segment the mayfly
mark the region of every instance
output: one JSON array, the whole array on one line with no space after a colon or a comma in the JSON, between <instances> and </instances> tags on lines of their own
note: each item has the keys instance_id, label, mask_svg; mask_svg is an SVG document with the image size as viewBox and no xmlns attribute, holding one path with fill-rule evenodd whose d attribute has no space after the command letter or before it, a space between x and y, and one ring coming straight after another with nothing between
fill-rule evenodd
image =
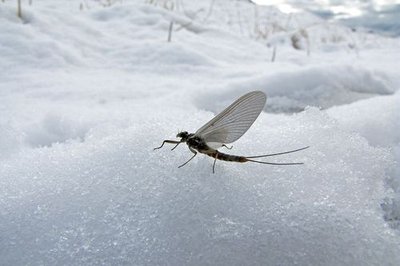
<instances>
[{"instance_id":1,"label":"mayfly","mask_svg":"<svg viewBox=\"0 0 400 266\"><path fill-rule=\"evenodd\" d=\"M184 166L194 158L198 152L205 154L214 158L213 169L213 174L215 171L216 159L220 160L238 162L242 163L246 162L250 162L273 165L299 165L304 163L276 163L260 161L254 159L280 155L297 152L308 148L309 146L294 150L270 154L254 156L239 156L222 153L216 149L223 147L230 149L226 144L232 143L239 139L251 126L264 108L266 101L266 95L260 91L254 91L243 95L210 121L204 125L194 133L189 133L186 131L179 132L176 137L181 139L177 141L173 140L164 140L161 146L153 149L161 149L165 143L174 144L173 150L180 144L186 142L190 151L194 154L190 159L178 167L180 168Z\"/></svg>"}]
</instances>

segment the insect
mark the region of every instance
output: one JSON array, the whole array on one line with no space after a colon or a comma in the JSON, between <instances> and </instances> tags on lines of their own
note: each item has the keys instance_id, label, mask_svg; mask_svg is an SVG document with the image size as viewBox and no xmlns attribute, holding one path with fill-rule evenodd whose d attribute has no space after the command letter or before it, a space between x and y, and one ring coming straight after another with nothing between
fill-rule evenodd
<instances>
[{"instance_id":1,"label":"insect","mask_svg":"<svg viewBox=\"0 0 400 266\"><path fill-rule=\"evenodd\" d=\"M255 159L292 153L309 148L309 146L294 150L270 154L254 156L239 156L223 153L216 149L223 147L230 149L226 144L232 143L237 140L247 131L257 118L265 106L267 96L262 91L252 91L242 96L211 120L204 125L194 133L189 133L186 131L179 132L176 137L181 139L177 141L173 140L164 140L162 144L153 150L161 149L165 143L174 144L173 150L180 144L186 142L190 151L194 154L190 159L177 168L181 168L191 161L199 152L205 154L214 158L213 169L213 173L215 173L215 169L216 159L220 160L238 162L242 163L246 162L250 162L273 165L299 165L304 163L276 163L260 161Z\"/></svg>"}]
</instances>

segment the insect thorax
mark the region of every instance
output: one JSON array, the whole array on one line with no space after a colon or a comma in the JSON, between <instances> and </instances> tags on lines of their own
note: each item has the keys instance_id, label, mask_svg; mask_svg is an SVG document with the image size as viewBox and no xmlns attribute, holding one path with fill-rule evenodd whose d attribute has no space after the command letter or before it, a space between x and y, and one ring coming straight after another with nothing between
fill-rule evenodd
<instances>
[{"instance_id":1,"label":"insect thorax","mask_svg":"<svg viewBox=\"0 0 400 266\"><path fill-rule=\"evenodd\" d=\"M205 142L202 138L198 136L192 135L193 136L189 136L187 141L186 142L188 145L189 146L193 148L198 150L202 150L209 149Z\"/></svg>"}]
</instances>

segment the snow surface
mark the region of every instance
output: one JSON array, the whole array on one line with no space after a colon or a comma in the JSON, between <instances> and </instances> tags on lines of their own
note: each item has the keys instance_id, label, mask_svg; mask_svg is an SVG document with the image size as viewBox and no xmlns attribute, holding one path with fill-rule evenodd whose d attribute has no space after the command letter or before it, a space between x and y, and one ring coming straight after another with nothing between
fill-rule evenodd
<instances>
[{"instance_id":1,"label":"snow surface","mask_svg":"<svg viewBox=\"0 0 400 266\"><path fill-rule=\"evenodd\" d=\"M379 36L329 23L307 13L283 14L273 7L256 7L244 1L178 1L171 7L172 1L118 1L110 6L103 6L97 1L47 1L23 2L23 19L16 17L15 2L0 2L0 253L0 265L347 265L400 265L400 116L399 39ZM212 174L212 158L199 155L184 168L176 168L192 155L184 144L171 152L169 147L153 151L165 139L173 139L179 129L193 132L238 97L251 90L262 90L268 95L267 106L250 130L226 152L241 155L254 155L283 151L310 145L310 149L298 153L272 158L275 162L305 162L300 166L271 166L217 161L216 174ZM300 49L293 49L293 34L301 39ZM171 42L167 42L170 20L174 22ZM275 48L275 62L270 62Z\"/></svg>"}]
</instances>

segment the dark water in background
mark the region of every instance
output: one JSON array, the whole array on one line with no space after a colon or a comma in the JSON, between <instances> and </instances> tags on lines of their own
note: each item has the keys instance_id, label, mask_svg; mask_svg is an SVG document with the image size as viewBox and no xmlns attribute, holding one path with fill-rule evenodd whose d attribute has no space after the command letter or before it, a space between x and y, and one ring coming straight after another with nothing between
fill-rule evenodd
<instances>
[{"instance_id":1,"label":"dark water in background","mask_svg":"<svg viewBox=\"0 0 400 266\"><path fill-rule=\"evenodd\" d=\"M298 11L307 11L325 19L338 21L352 28L363 28L369 31L389 36L398 37L400 36L400 0L317 0L251 0L263 5L286 5Z\"/></svg>"},{"instance_id":2,"label":"dark water in background","mask_svg":"<svg viewBox=\"0 0 400 266\"><path fill-rule=\"evenodd\" d=\"M346 25L355 28L364 28L374 32L395 37L400 37L400 4L384 5L378 9L370 6L360 7L361 14L353 15L349 14L337 13L332 12L332 11L320 8L307 8L305 9L317 15L329 19L337 20Z\"/></svg>"}]
</instances>

